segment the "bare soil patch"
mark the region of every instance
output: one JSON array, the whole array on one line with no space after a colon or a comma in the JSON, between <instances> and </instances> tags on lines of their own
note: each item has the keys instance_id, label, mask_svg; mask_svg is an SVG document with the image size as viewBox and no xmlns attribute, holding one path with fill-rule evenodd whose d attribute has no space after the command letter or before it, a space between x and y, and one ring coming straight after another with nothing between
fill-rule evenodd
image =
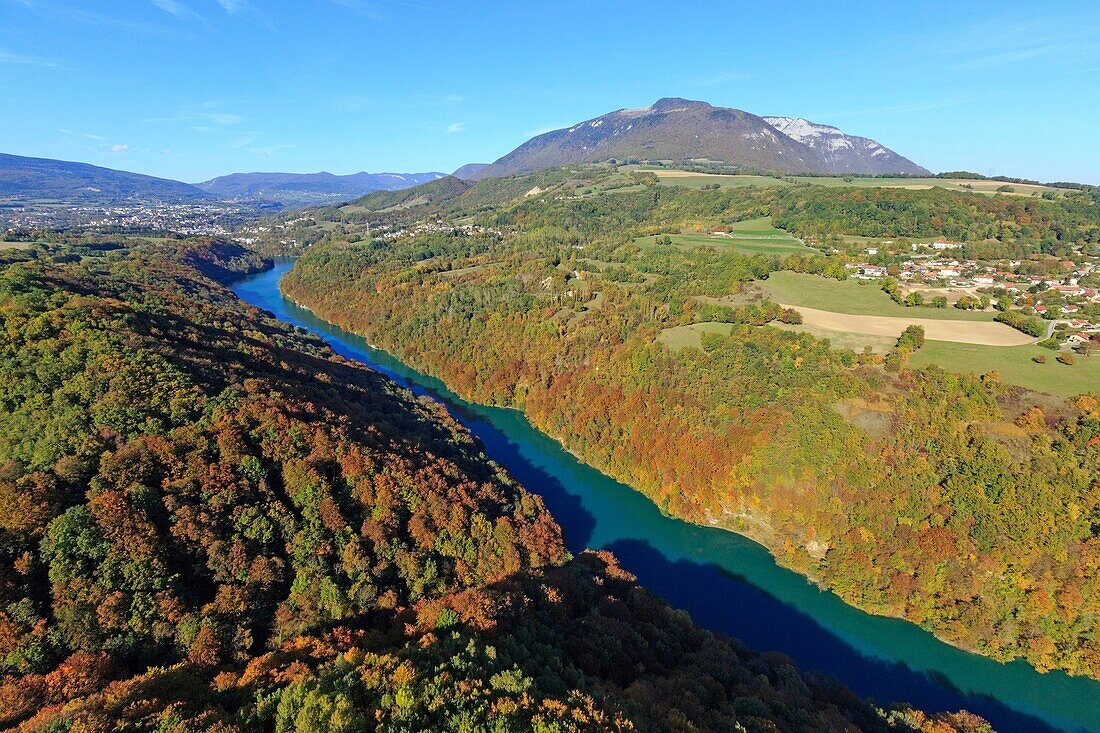
<instances>
[{"instance_id":1,"label":"bare soil patch","mask_svg":"<svg viewBox=\"0 0 1100 733\"><path fill-rule=\"evenodd\" d=\"M897 338L908 325L923 326L926 339L994 346L1016 346L1037 343L1035 339L1001 323L993 322L944 320L846 314L783 304L784 307L794 308L802 314L804 324L816 328L848 333L857 333L878 336L891 336Z\"/></svg>"}]
</instances>

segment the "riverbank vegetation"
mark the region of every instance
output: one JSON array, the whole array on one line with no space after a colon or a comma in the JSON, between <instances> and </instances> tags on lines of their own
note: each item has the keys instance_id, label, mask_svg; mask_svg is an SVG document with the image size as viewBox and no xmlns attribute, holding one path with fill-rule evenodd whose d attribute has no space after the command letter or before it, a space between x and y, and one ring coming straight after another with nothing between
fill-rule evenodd
<instances>
[{"instance_id":1,"label":"riverbank vegetation","mask_svg":"<svg viewBox=\"0 0 1100 733\"><path fill-rule=\"evenodd\" d=\"M238 302L219 282L265 264L237 246L210 241L79 252L60 247L5 252L0 263L0 640L0 726L27 731L232 731L591 730L990 730L984 722L965 713L930 716L908 708L882 710L834 683L800 673L779 655L760 655L702 630L637 586L609 554L568 557L560 531L540 501L482 455L480 445L437 404L415 397L368 369L337 357L319 341Z\"/></svg>"},{"instance_id":2,"label":"riverbank vegetation","mask_svg":"<svg viewBox=\"0 0 1100 733\"><path fill-rule=\"evenodd\" d=\"M927 345L887 372L880 356L837 349L807 333L775 328L748 313L768 313L749 284L782 269L844 277L837 259L813 253L786 257L741 254L727 247L638 245L637 237L729 225L767 215L791 231L894 232L992 236L1038 251L1097 237L1100 206L1084 193L1050 201L948 192L811 187L687 189L646 184L640 189L577 197L561 186L533 195L468 206L462 196L394 219L375 214L386 235L352 245L332 238L309 250L283 282L288 296L443 380L467 399L523 408L533 423L590 463L643 492L671 516L743 532L766 544L782 563L803 572L861 608L910 619L955 644L1003 660L1023 657L1037 667L1099 677L1100 527L1100 413L1094 396L1065 400L1005 385L994 372L970 376L912 363L930 351ZM412 231L412 221L437 222L431 230ZM722 323L692 332L681 327Z\"/></svg>"}]
</instances>

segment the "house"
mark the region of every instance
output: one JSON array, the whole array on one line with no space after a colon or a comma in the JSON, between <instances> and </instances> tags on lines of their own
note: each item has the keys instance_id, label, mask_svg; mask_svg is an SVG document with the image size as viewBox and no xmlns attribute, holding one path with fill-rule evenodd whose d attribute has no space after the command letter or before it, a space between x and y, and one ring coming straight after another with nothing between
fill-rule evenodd
<instances>
[{"instance_id":1,"label":"house","mask_svg":"<svg viewBox=\"0 0 1100 733\"><path fill-rule=\"evenodd\" d=\"M933 242L931 245L932 249L941 251L949 249L956 249L962 246L955 242L948 240L939 240Z\"/></svg>"},{"instance_id":2,"label":"house","mask_svg":"<svg viewBox=\"0 0 1100 733\"><path fill-rule=\"evenodd\" d=\"M1076 333L1070 335L1067 339L1067 344L1073 347L1081 346L1089 342L1090 340L1089 336L1080 333Z\"/></svg>"},{"instance_id":3,"label":"house","mask_svg":"<svg viewBox=\"0 0 1100 733\"><path fill-rule=\"evenodd\" d=\"M995 282L995 278L991 275L975 275L973 279L976 284L981 285L993 285Z\"/></svg>"}]
</instances>

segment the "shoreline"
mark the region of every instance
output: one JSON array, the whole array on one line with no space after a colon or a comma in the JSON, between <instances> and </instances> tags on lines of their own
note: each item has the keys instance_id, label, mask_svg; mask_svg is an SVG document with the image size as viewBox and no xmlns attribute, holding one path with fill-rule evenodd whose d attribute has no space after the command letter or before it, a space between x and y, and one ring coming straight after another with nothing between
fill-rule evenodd
<instances>
[{"instance_id":1,"label":"shoreline","mask_svg":"<svg viewBox=\"0 0 1100 733\"><path fill-rule=\"evenodd\" d=\"M903 615L887 613L850 601L834 591L821 577L810 574L790 564L782 562L766 540L765 534L736 529L721 523L705 523L693 521L666 512L646 493L597 464L591 463L565 443L560 436L544 430L531 422L525 410L516 406L487 403L469 399L457 392L442 378L407 362L399 355L373 344L363 335L329 320L311 308L295 300L284 291L280 279L279 290L281 296L297 307L307 311L320 321L360 338L370 348L388 356L412 371L439 382L442 386L463 401L476 406L515 411L522 415L531 429L548 438L579 463L596 471L649 501L664 517L699 527L722 530L746 539L760 546L778 567L796 574L818 590L829 594L845 605L866 614L880 618L902 621L928 633L937 640L959 651L985 659L1003 666L1017 662L1024 663L1038 674L1043 674L1022 656L1000 659L960 644L927 628ZM1085 675L1074 675L1058 667L1048 671L1060 671L1072 679L1076 678L1100 682L1100 679ZM446 408L446 404L437 397L432 397Z\"/></svg>"}]
</instances>

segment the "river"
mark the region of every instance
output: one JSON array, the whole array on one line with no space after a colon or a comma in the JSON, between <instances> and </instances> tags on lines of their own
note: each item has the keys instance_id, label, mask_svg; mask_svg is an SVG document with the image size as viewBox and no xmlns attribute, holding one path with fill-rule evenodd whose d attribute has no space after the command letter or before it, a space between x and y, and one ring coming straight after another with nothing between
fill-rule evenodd
<instances>
[{"instance_id":1,"label":"river","mask_svg":"<svg viewBox=\"0 0 1100 733\"><path fill-rule=\"evenodd\" d=\"M777 566L767 550L753 541L724 530L694 525L663 515L646 497L579 461L549 437L532 427L519 411L467 403L437 380L419 373L351 333L327 323L282 297L277 283L292 264L284 262L266 272L237 282L233 289L241 299L324 338L337 353L375 368L418 394L427 394L443 403L484 445L487 456L505 467L530 490L540 494L563 530L573 553L587 548L611 550L644 586L690 614L698 625L733 636L754 650L785 652L802 669L823 671L838 678L856 692L884 704L902 700L929 711L967 709L988 719L1000 731L1100 731L1100 682L1056 672L1041 674L1022 661L1004 664L950 647L910 622L871 615L854 608L795 573Z\"/></svg>"}]
</instances>

